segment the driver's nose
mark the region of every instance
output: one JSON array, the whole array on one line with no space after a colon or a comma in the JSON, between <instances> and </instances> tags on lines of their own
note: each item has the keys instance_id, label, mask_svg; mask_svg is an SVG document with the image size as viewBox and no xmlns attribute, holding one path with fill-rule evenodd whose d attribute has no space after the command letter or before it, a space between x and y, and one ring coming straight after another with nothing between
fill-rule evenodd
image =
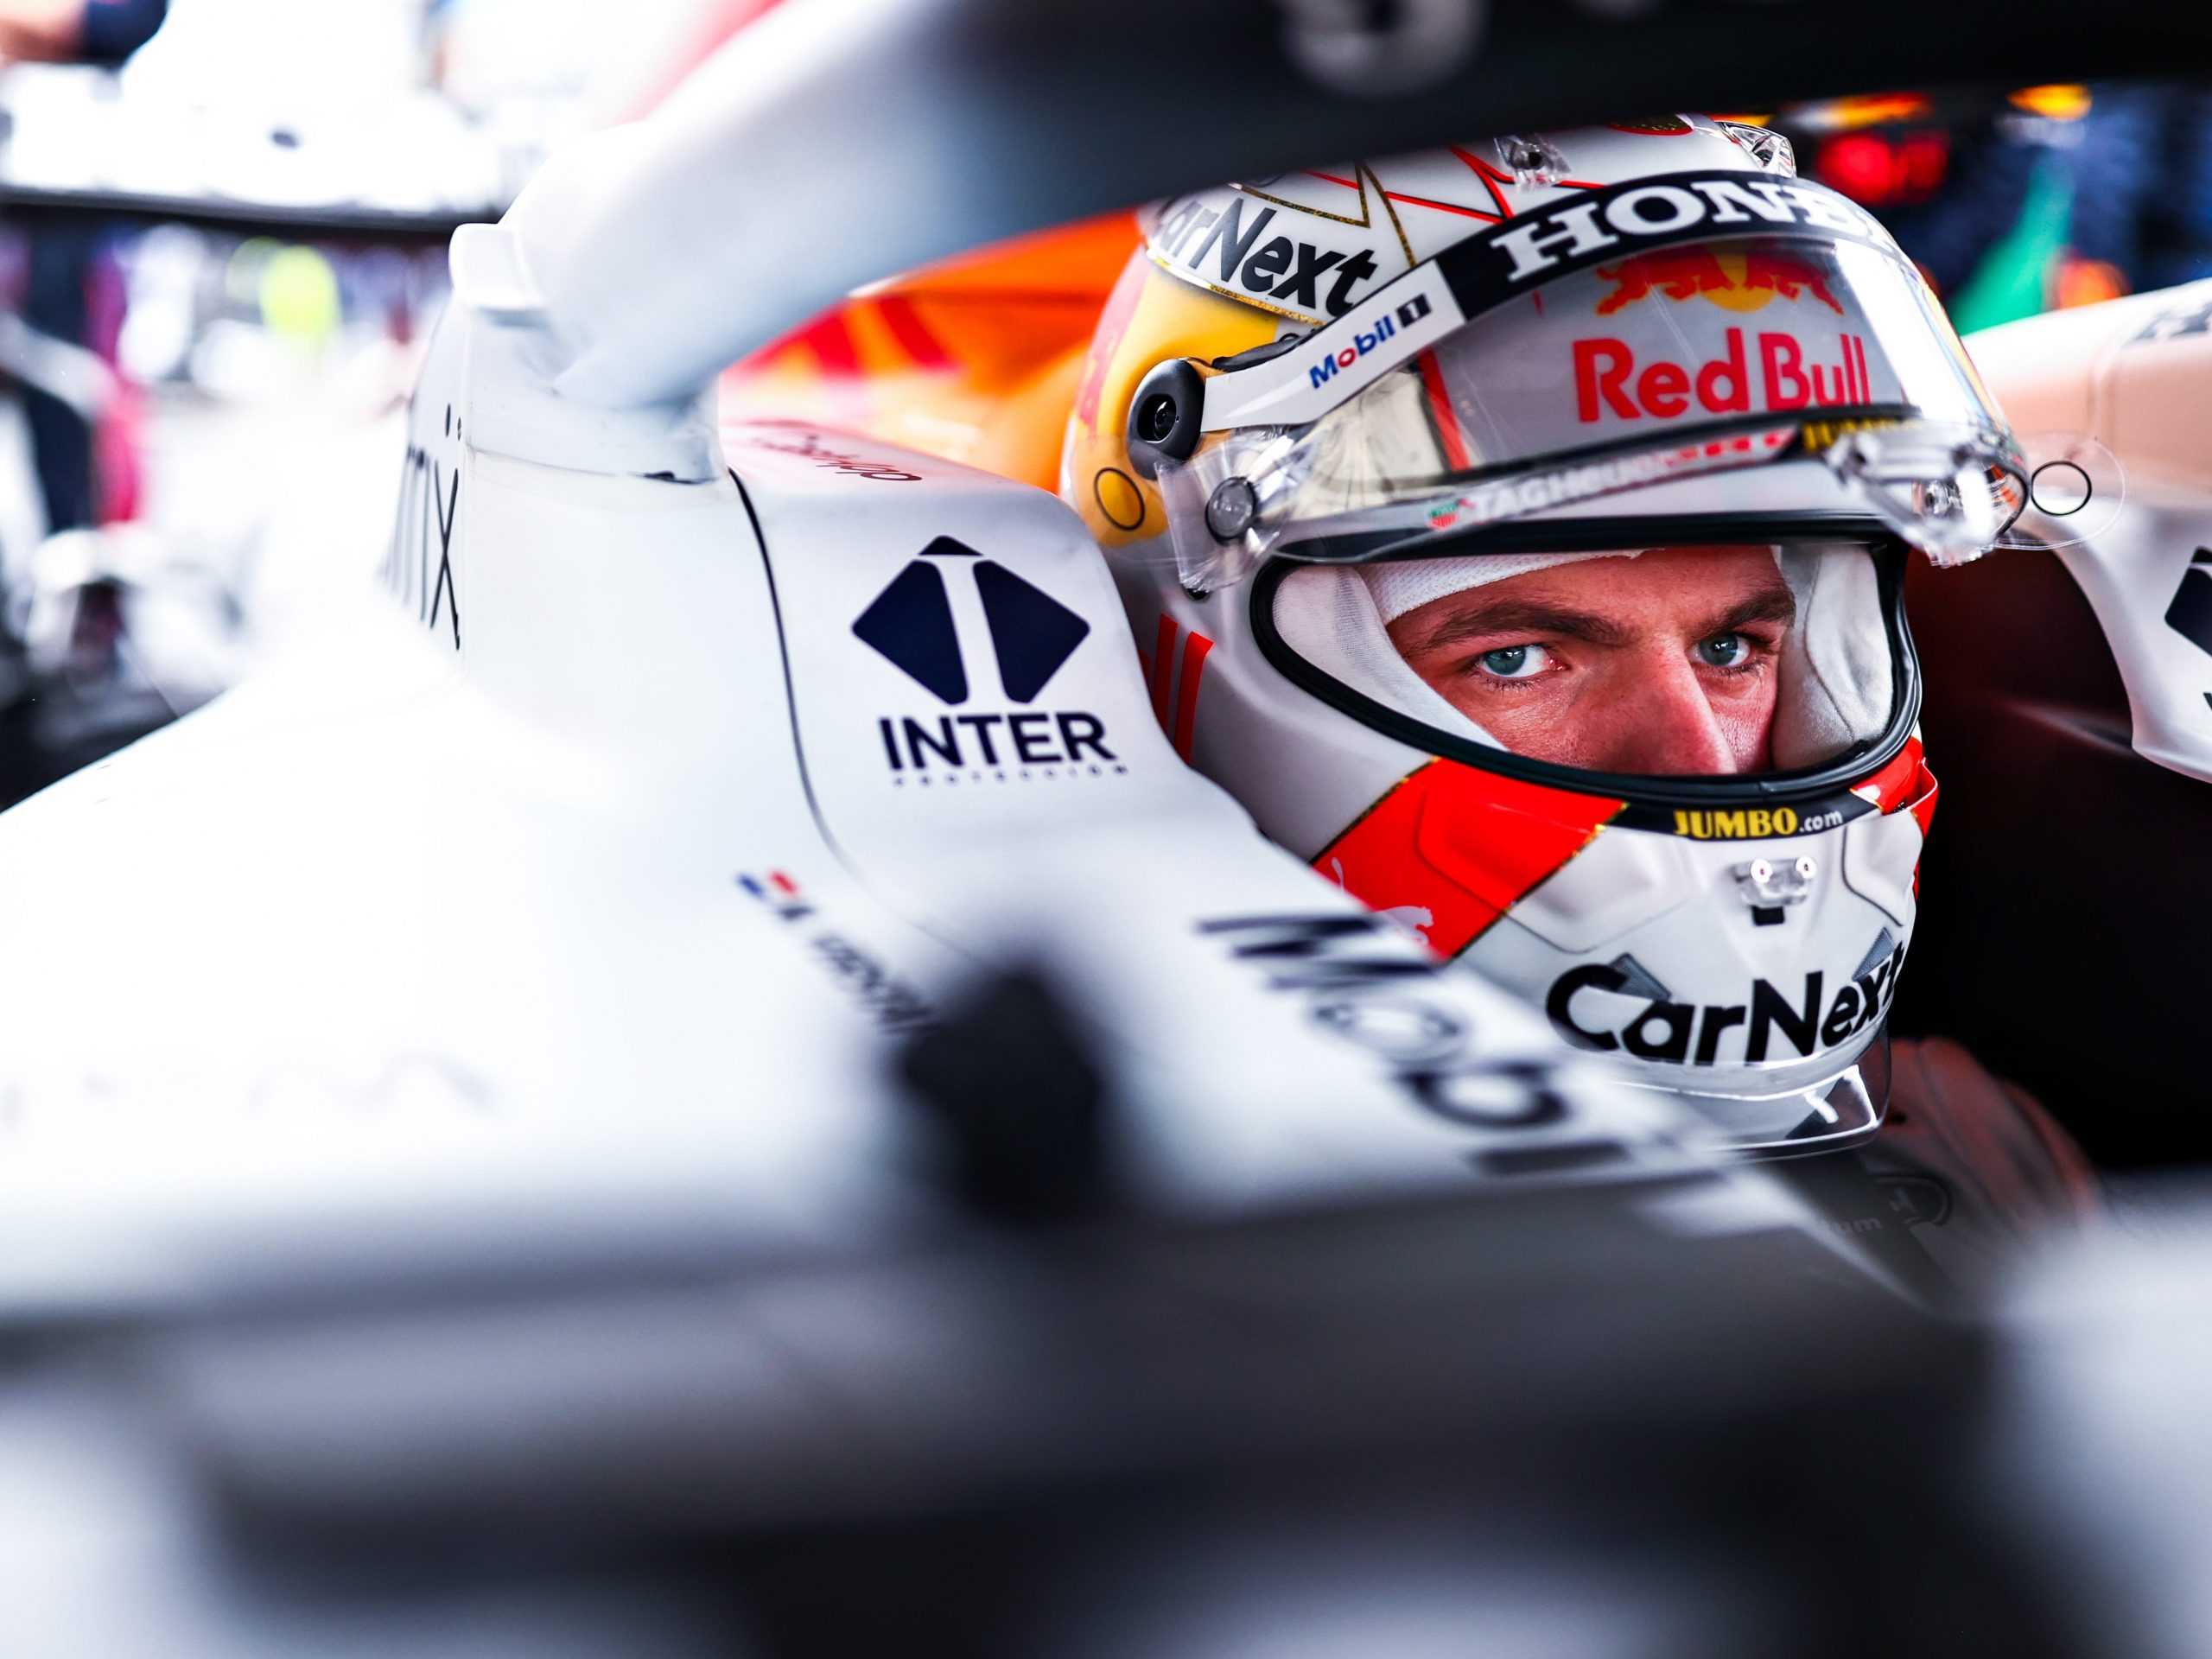
<instances>
[{"instance_id":1,"label":"driver's nose","mask_svg":"<svg viewBox=\"0 0 2212 1659\"><path fill-rule=\"evenodd\" d=\"M1605 769L1638 774L1732 774L1742 769L1741 762L1692 664L1685 658L1666 652L1644 666L1636 694L1622 702L1618 727L1610 733Z\"/></svg>"}]
</instances>

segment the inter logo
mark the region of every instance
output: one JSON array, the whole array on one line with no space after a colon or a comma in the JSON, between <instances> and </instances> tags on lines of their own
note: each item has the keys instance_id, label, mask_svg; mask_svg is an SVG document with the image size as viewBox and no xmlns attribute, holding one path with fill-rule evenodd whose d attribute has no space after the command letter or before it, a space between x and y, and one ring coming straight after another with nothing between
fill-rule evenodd
<instances>
[{"instance_id":1,"label":"inter logo","mask_svg":"<svg viewBox=\"0 0 2212 1659\"><path fill-rule=\"evenodd\" d=\"M945 705L964 709L975 690L970 648L963 646L948 582L970 581L981 607L1000 687L1018 709L967 711L935 719L881 718L877 721L887 765L901 783L912 773L923 781L1016 781L1124 772L1099 717L1084 711L1032 709L1091 631L1084 618L1024 578L950 537L939 537L899 572L852 624L854 634Z\"/></svg>"}]
</instances>

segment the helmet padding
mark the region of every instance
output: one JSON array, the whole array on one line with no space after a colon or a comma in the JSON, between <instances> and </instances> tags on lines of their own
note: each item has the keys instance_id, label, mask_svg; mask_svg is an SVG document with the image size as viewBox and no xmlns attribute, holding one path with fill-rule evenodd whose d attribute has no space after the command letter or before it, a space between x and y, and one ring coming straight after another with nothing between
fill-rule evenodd
<instances>
[{"instance_id":1,"label":"helmet padding","mask_svg":"<svg viewBox=\"0 0 2212 1659\"><path fill-rule=\"evenodd\" d=\"M1294 652L1345 686L1380 703L1452 735L1497 748L1503 746L1432 689L1405 661L1389 636L1375 596L1358 567L1313 565L1294 570L1275 591L1273 615L1278 631Z\"/></svg>"},{"instance_id":2,"label":"helmet padding","mask_svg":"<svg viewBox=\"0 0 2212 1659\"><path fill-rule=\"evenodd\" d=\"M1780 656L1780 684L1770 750L1776 766L1785 771L1832 760L1858 742L1878 738L1888 725L1894 694L1892 653L1883 614L1874 562L1856 544L1777 547L1777 562L1796 601L1796 620L1783 640Z\"/></svg>"}]
</instances>

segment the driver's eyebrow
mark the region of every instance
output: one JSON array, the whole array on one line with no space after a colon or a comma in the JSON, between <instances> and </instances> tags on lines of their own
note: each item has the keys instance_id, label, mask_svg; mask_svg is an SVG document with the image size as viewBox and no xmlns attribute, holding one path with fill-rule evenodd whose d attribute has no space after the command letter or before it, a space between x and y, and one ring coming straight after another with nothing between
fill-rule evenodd
<instances>
[{"instance_id":1,"label":"driver's eyebrow","mask_svg":"<svg viewBox=\"0 0 2212 1659\"><path fill-rule=\"evenodd\" d=\"M1794 622L1797 607L1794 593L1786 584L1778 582L1774 586L1766 588L1719 613L1716 620L1706 625L1699 638L1708 639L1740 629L1746 625L1764 622L1778 623L1786 626Z\"/></svg>"},{"instance_id":2,"label":"driver's eyebrow","mask_svg":"<svg viewBox=\"0 0 2212 1659\"><path fill-rule=\"evenodd\" d=\"M1423 652L1446 648L1471 639L1496 635L1566 638L1609 648L1633 645L1637 632L1604 617L1542 601L1501 595L1487 602L1477 599L1434 624L1414 647ZM1717 614L1701 627L1696 638L1707 639L1755 623L1773 622L1786 626L1796 620L1796 602L1792 589L1778 579Z\"/></svg>"},{"instance_id":3,"label":"driver's eyebrow","mask_svg":"<svg viewBox=\"0 0 2212 1659\"><path fill-rule=\"evenodd\" d=\"M1562 607L1529 600L1502 597L1489 603L1477 601L1448 615L1428 631L1415 648L1425 651L1442 648L1472 639L1497 634L1573 638L1599 645L1619 646L1632 643L1633 632L1602 617Z\"/></svg>"}]
</instances>

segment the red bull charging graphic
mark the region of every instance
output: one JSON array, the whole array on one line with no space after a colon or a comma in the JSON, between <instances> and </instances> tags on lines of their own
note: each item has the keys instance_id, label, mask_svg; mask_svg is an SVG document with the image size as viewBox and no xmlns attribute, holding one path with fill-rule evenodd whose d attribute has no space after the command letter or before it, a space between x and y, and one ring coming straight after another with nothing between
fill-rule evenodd
<instances>
[{"instance_id":1,"label":"red bull charging graphic","mask_svg":"<svg viewBox=\"0 0 2212 1659\"><path fill-rule=\"evenodd\" d=\"M1673 302L1700 298L1733 312L1758 312L1777 297L1793 302L1809 296L1840 317L1845 309L1828 288L1825 273L1817 266L1780 252L1755 250L1744 252L1717 252L1701 246L1659 251L1597 270L1597 276L1614 287L1595 307L1599 315L1611 315L1656 293Z\"/></svg>"},{"instance_id":2,"label":"red bull charging graphic","mask_svg":"<svg viewBox=\"0 0 2212 1659\"><path fill-rule=\"evenodd\" d=\"M1658 251L1595 270L1606 287L1593 308L1600 318L1635 314L1644 306L1710 305L1736 315L1762 314L1778 302L1791 314L1770 328L1726 327L1711 355L1693 360L1682 347L1702 329L1643 329L1637 340L1611 334L1575 340L1571 349L1576 417L1580 423L1790 410L1869 404L1874 401L1864 336L1848 328L1849 316L1820 265L1783 252L1756 248L1729 251L1688 247ZM1844 330L1816 326L1822 310L1847 322ZM1669 352L1656 344L1663 338L1676 349Z\"/></svg>"}]
</instances>

